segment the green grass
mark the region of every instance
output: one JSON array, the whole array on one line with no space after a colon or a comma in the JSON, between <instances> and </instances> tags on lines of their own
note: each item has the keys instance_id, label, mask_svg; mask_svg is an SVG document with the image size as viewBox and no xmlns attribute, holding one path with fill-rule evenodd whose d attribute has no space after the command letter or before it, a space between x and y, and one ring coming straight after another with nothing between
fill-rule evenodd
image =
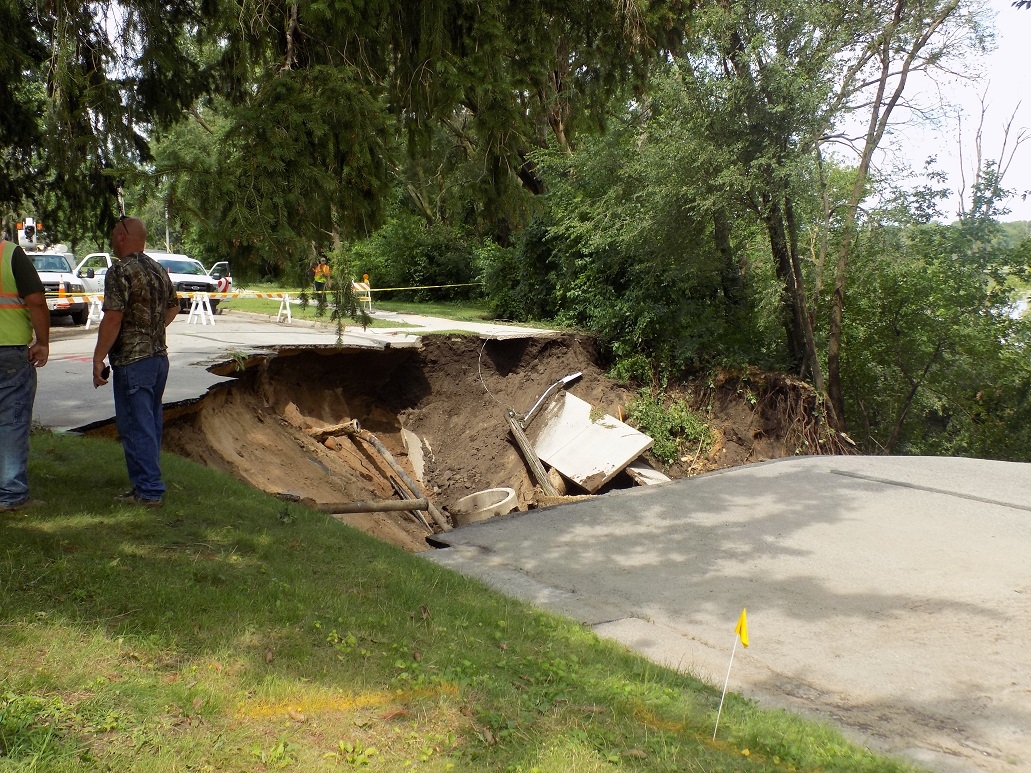
<instances>
[{"instance_id":1,"label":"green grass","mask_svg":"<svg viewBox=\"0 0 1031 773\"><path fill-rule=\"evenodd\" d=\"M111 496L127 487L121 448L109 440L34 434L29 469L33 495L46 502L18 513L0 514L0 771L400 771L893 771L907 769L850 745L835 732L781 712L767 712L736 696L728 696L716 743L710 740L719 694L691 678L658 667L574 624L505 598L470 580L374 540L314 511L264 495L217 472L169 455L162 460L169 489L163 510L114 505Z\"/></svg>"},{"instance_id":2,"label":"green grass","mask_svg":"<svg viewBox=\"0 0 1031 773\"><path fill-rule=\"evenodd\" d=\"M277 316L280 306L280 301L272 299L252 298L233 298L220 308L225 312L235 311L268 315L272 317ZM324 322L328 324L334 324L331 318L331 309L323 308L320 315L317 304L311 303L304 306L293 304L291 308L292 318ZM372 318L367 327L371 328L406 327L406 323ZM347 317L344 321L346 327L359 325L359 323Z\"/></svg>"},{"instance_id":3,"label":"green grass","mask_svg":"<svg viewBox=\"0 0 1031 773\"><path fill-rule=\"evenodd\" d=\"M416 314L460 321L483 322L492 321L485 303L476 301L448 302L429 302L385 301L378 298L373 293L373 309L381 311ZM226 302L223 308L271 315L275 316L279 311L280 301L272 299L250 298L233 298ZM306 319L329 319L329 310L325 310L321 318L317 314L317 304L311 303L303 309L298 305L291 306L293 316ZM246 289L258 293L288 293L295 299L300 292L296 289L286 289L267 284L249 284ZM387 320L373 320L371 327L404 326L404 323L394 323Z\"/></svg>"},{"instance_id":4,"label":"green grass","mask_svg":"<svg viewBox=\"0 0 1031 773\"><path fill-rule=\"evenodd\" d=\"M372 295L373 308L377 310L426 315L459 321L488 322L493 321L485 301L414 302L410 301L385 300L374 291ZM299 289L282 288L268 283L251 283L246 285L247 290L259 293L290 293L292 297L298 297ZM278 301L268 301L275 306L271 313L275 314L278 310ZM232 299L229 303L236 304L239 299ZM260 299L247 299L251 301Z\"/></svg>"},{"instance_id":5,"label":"green grass","mask_svg":"<svg viewBox=\"0 0 1031 773\"><path fill-rule=\"evenodd\" d=\"M373 292L373 307L378 310L422 315L467 322L493 322L485 303L477 301L445 302L423 302L391 301L379 299Z\"/></svg>"}]
</instances>

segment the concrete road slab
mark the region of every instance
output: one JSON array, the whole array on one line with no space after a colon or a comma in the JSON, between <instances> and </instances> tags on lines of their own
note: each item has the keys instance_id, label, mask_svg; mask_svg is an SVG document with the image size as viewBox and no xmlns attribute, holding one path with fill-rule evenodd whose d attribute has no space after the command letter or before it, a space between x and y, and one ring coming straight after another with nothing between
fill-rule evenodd
<instances>
[{"instance_id":1,"label":"concrete road slab","mask_svg":"<svg viewBox=\"0 0 1031 773\"><path fill-rule=\"evenodd\" d=\"M935 770L1031 770L1031 659L1027 654L1031 620L1031 465L949 458L877 457L808 457L749 466L667 484L611 493L591 501L494 519L438 536L454 547L421 555L538 605L579 620L657 662L688 671L719 687L724 680L741 608L748 608L751 647L737 650L730 687L767 705L787 708L827 720L874 749L907 756Z\"/></svg>"}]
</instances>

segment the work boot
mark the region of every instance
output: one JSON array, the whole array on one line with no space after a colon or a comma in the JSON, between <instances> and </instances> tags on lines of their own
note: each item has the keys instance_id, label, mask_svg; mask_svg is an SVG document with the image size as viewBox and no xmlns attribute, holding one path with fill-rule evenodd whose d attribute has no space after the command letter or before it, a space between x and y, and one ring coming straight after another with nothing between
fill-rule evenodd
<instances>
[{"instance_id":1,"label":"work boot","mask_svg":"<svg viewBox=\"0 0 1031 773\"><path fill-rule=\"evenodd\" d=\"M141 497L133 490L130 490L118 495L114 498L116 503L125 504L131 504L151 508L159 508L163 506L163 499L149 499Z\"/></svg>"}]
</instances>

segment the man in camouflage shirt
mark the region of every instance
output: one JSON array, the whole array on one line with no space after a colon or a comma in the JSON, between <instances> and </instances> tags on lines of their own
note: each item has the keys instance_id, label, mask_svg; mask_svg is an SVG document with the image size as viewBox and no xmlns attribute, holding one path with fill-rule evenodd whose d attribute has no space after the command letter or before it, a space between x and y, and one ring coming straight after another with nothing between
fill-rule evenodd
<instances>
[{"instance_id":1,"label":"man in camouflage shirt","mask_svg":"<svg viewBox=\"0 0 1031 773\"><path fill-rule=\"evenodd\" d=\"M119 259L108 271L105 278L103 316L93 359L93 381L95 388L108 383L104 360L109 355L114 377L114 398L117 429L122 442L132 489L117 497L117 501L151 507L161 507L165 490L160 467L160 454L162 434L162 399L169 369L165 329L177 316L181 305L167 272L155 261L143 253L146 243L146 228L140 219L122 217L112 231L111 242L114 255Z\"/></svg>"}]
</instances>

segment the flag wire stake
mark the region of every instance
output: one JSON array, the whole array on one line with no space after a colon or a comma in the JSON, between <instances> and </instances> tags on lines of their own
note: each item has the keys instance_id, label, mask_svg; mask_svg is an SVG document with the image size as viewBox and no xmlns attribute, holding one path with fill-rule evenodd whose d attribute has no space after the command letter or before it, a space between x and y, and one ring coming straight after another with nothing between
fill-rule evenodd
<instances>
[{"instance_id":1,"label":"flag wire stake","mask_svg":"<svg viewBox=\"0 0 1031 773\"><path fill-rule=\"evenodd\" d=\"M719 706L712 740L715 741L722 708L729 683L729 679L739 637L735 633L734 647L733 645L732 651Z\"/></svg>"}]
</instances>

